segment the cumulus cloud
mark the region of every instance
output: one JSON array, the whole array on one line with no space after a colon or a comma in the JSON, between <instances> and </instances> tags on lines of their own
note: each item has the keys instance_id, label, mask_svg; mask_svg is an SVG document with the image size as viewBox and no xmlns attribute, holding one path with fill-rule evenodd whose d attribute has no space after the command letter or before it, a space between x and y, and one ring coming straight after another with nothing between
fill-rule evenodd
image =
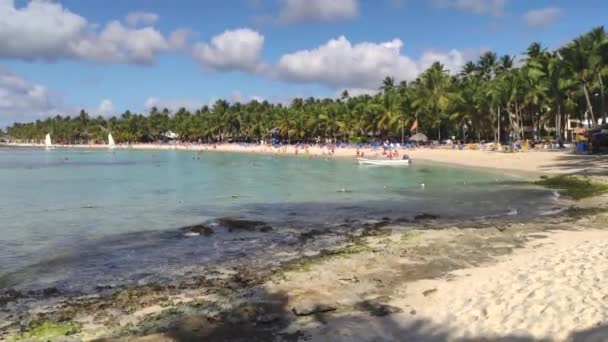
<instances>
[{"instance_id":1,"label":"cumulus cloud","mask_svg":"<svg viewBox=\"0 0 608 342\"><path fill-rule=\"evenodd\" d=\"M157 22L159 18L159 14L148 12L131 12L126 16L125 20L128 24L132 26L136 26L140 24L145 25L151 25Z\"/></svg>"},{"instance_id":2,"label":"cumulus cloud","mask_svg":"<svg viewBox=\"0 0 608 342\"><path fill-rule=\"evenodd\" d=\"M506 3L506 0L433 0L433 6L440 8L454 8L465 11L469 11L474 13L483 15L488 14L495 16L503 16Z\"/></svg>"},{"instance_id":3,"label":"cumulus cloud","mask_svg":"<svg viewBox=\"0 0 608 342\"><path fill-rule=\"evenodd\" d=\"M430 67L435 61L443 64L446 69L453 74L459 73L466 62L476 59L488 49L481 48L479 49L469 49L459 50L453 49L448 51L434 50L428 50L423 52L418 61L418 67L420 73Z\"/></svg>"},{"instance_id":4,"label":"cumulus cloud","mask_svg":"<svg viewBox=\"0 0 608 342\"><path fill-rule=\"evenodd\" d=\"M100 103L98 107L97 112L98 115L107 116L112 115L114 111L114 107L112 101L108 99L103 99Z\"/></svg>"},{"instance_id":5,"label":"cumulus cloud","mask_svg":"<svg viewBox=\"0 0 608 342\"><path fill-rule=\"evenodd\" d=\"M333 39L313 50L304 50L284 55L279 60L274 68L274 76L279 79L287 81L305 83L318 83L340 89L349 89L359 93L370 93L370 89L376 89L386 76L394 77L398 80L412 80L434 62L438 61L445 65L447 69L453 72L459 71L463 64L477 54L474 50L466 51L451 50L447 52L437 51L426 51L416 60L401 53L402 41L398 39L380 43L366 42L352 44L346 37L342 36L337 39Z\"/></svg>"},{"instance_id":6,"label":"cumulus cloud","mask_svg":"<svg viewBox=\"0 0 608 342\"><path fill-rule=\"evenodd\" d=\"M18 122L28 121L55 114L58 110L58 102L45 86L35 84L20 76L8 70L0 68L0 123L3 125Z\"/></svg>"},{"instance_id":7,"label":"cumulus cloud","mask_svg":"<svg viewBox=\"0 0 608 342\"><path fill-rule=\"evenodd\" d=\"M388 42L378 43L365 42L352 45L345 36L340 36L313 50L304 50L284 55L278 61L275 72L278 78L289 81L304 82L317 82L336 87L363 88L374 88L386 75L391 75L400 79L413 79L417 73L417 67L415 62L409 58L400 54L400 50L403 44L398 38Z\"/></svg>"},{"instance_id":8,"label":"cumulus cloud","mask_svg":"<svg viewBox=\"0 0 608 342\"><path fill-rule=\"evenodd\" d=\"M356 17L359 11L358 6L358 0L333 0L329 1L325 0L280 0L280 11L277 20L283 23L297 23L311 21L327 21L349 19Z\"/></svg>"},{"instance_id":9,"label":"cumulus cloud","mask_svg":"<svg viewBox=\"0 0 608 342\"><path fill-rule=\"evenodd\" d=\"M531 10L527 12L523 15L523 19L525 23L528 27L535 28L543 28L547 27L551 25L558 20L561 14L561 9L554 7L549 7L541 9Z\"/></svg>"},{"instance_id":10,"label":"cumulus cloud","mask_svg":"<svg viewBox=\"0 0 608 342\"><path fill-rule=\"evenodd\" d=\"M227 30L221 34L213 37L210 44L206 43L198 43L193 46L193 56L204 68L217 71L232 71L237 70L242 71L253 72L260 68L260 57L264 41L264 37L256 31L246 28L232 30Z\"/></svg>"},{"instance_id":11,"label":"cumulus cloud","mask_svg":"<svg viewBox=\"0 0 608 342\"><path fill-rule=\"evenodd\" d=\"M171 46L165 37L156 29L152 27L135 28L126 26L118 21L111 21L100 29L90 23L84 18L64 8L61 4L49 1L29 1L24 7L16 8L14 0L0 0L0 58L15 58L25 60L43 60L52 61L65 58L107 63L132 63L143 64L152 63L159 52L169 50ZM131 22L139 23L150 22L152 18L145 19L140 15L131 17Z\"/></svg>"}]
</instances>

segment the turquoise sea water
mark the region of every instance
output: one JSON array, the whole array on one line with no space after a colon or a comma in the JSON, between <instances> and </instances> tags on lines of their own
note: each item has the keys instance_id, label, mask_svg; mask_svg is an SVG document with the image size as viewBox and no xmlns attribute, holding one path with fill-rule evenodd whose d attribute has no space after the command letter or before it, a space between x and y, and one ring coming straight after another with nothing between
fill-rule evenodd
<instances>
[{"instance_id":1,"label":"turquoise sea water","mask_svg":"<svg viewBox=\"0 0 608 342\"><path fill-rule=\"evenodd\" d=\"M183 267L198 266L251 252L263 255L265 247L288 241L290 234L307 229L325 227L347 227L356 223L385 218L406 220L424 212L449 219L495 216L529 217L556 206L551 191L516 183L513 178L486 172L432 165L416 162L407 168L367 167L357 165L354 160L242 154L120 150L53 150L0 148L0 287L42 288L46 286L60 286L76 291L108 281L118 282L137 281ZM222 217L237 217L264 221L274 228L272 233L244 233L238 236L222 231L214 221ZM205 222L215 227L216 235L203 239L181 238L178 227Z\"/></svg>"}]
</instances>

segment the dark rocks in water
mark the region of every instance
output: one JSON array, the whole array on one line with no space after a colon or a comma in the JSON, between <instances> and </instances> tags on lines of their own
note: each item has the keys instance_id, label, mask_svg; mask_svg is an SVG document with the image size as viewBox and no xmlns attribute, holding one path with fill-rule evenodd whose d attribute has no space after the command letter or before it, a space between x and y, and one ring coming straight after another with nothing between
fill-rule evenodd
<instances>
[{"instance_id":1,"label":"dark rocks in water","mask_svg":"<svg viewBox=\"0 0 608 342\"><path fill-rule=\"evenodd\" d=\"M55 287L50 287L42 290L42 295L46 297L50 297L55 296L59 294L59 290Z\"/></svg>"},{"instance_id":2,"label":"dark rocks in water","mask_svg":"<svg viewBox=\"0 0 608 342\"><path fill-rule=\"evenodd\" d=\"M434 220L438 219L439 217L440 216L436 215L425 213L421 213L423 214L416 215L414 218L415 221Z\"/></svg>"},{"instance_id":3,"label":"dark rocks in water","mask_svg":"<svg viewBox=\"0 0 608 342\"><path fill-rule=\"evenodd\" d=\"M306 243L308 240L313 239L316 237L324 235L329 233L330 232L328 229L320 230L316 229L312 229L312 230L305 232L301 233L299 237L299 239L302 243Z\"/></svg>"},{"instance_id":4,"label":"dark rocks in water","mask_svg":"<svg viewBox=\"0 0 608 342\"><path fill-rule=\"evenodd\" d=\"M376 236L387 236L391 234L391 230L387 229L383 229L380 227L384 227L388 224L378 225L377 224L369 228L367 228L362 232L361 236L365 237Z\"/></svg>"},{"instance_id":5,"label":"dark rocks in water","mask_svg":"<svg viewBox=\"0 0 608 342\"><path fill-rule=\"evenodd\" d=\"M401 313L403 310L397 307L373 301L366 301L368 300L355 304L355 309L366 312L373 316L381 317L389 315L395 313Z\"/></svg>"},{"instance_id":6,"label":"dark rocks in water","mask_svg":"<svg viewBox=\"0 0 608 342\"><path fill-rule=\"evenodd\" d=\"M279 314L275 314L272 313L268 314L262 314L258 316L257 315L256 322L264 324L267 324L275 322L281 319L281 317Z\"/></svg>"},{"instance_id":7,"label":"dark rocks in water","mask_svg":"<svg viewBox=\"0 0 608 342\"><path fill-rule=\"evenodd\" d=\"M301 304L303 305L294 306L291 311L297 316L307 316L319 313L324 313L334 311L338 308L334 306L323 304L313 304L315 305L307 304Z\"/></svg>"},{"instance_id":8,"label":"dark rocks in water","mask_svg":"<svg viewBox=\"0 0 608 342\"><path fill-rule=\"evenodd\" d=\"M0 294L0 306L4 305L10 302L15 301L20 298L21 298L25 296L19 291L14 289L9 289L4 292L4 293Z\"/></svg>"},{"instance_id":9,"label":"dark rocks in water","mask_svg":"<svg viewBox=\"0 0 608 342\"><path fill-rule=\"evenodd\" d=\"M222 226L228 229L229 232L238 231L255 231L256 229L265 232L273 229L263 221L259 221L242 219L226 217L218 219L218 223Z\"/></svg>"},{"instance_id":10,"label":"dark rocks in water","mask_svg":"<svg viewBox=\"0 0 608 342\"><path fill-rule=\"evenodd\" d=\"M409 223L411 222L410 219L403 217L399 218L398 218L394 221L397 223Z\"/></svg>"},{"instance_id":11,"label":"dark rocks in water","mask_svg":"<svg viewBox=\"0 0 608 342\"><path fill-rule=\"evenodd\" d=\"M244 268L239 268L232 278L231 280L237 285L237 288L241 287L245 287L247 288L262 284L266 281L267 277L261 273L252 271Z\"/></svg>"},{"instance_id":12,"label":"dark rocks in water","mask_svg":"<svg viewBox=\"0 0 608 342\"><path fill-rule=\"evenodd\" d=\"M210 236L214 234L214 233L213 229L206 225L202 224L196 224L198 225L187 226L180 229L184 234L196 234L204 236Z\"/></svg>"}]
</instances>

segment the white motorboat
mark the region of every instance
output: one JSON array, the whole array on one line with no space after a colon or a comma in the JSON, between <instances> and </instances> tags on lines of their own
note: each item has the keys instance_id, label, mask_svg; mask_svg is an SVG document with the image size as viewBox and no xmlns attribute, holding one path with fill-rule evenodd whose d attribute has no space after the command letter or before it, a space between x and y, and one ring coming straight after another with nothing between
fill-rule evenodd
<instances>
[{"instance_id":1,"label":"white motorboat","mask_svg":"<svg viewBox=\"0 0 608 342\"><path fill-rule=\"evenodd\" d=\"M373 159L361 158L357 158L359 164L363 165L367 165L390 166L409 166L411 162L412 161L408 158L402 159Z\"/></svg>"}]
</instances>

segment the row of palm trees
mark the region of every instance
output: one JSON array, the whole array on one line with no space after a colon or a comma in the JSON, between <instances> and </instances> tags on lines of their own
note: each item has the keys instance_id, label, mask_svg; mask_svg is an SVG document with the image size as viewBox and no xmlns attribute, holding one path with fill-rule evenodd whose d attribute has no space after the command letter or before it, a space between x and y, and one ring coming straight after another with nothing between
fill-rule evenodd
<instances>
[{"instance_id":1,"label":"row of palm trees","mask_svg":"<svg viewBox=\"0 0 608 342\"><path fill-rule=\"evenodd\" d=\"M421 131L439 140L454 136L461 140L512 141L527 138L564 138L567 120L576 119L592 127L607 122L606 91L604 84L608 79L608 36L602 26L578 37L557 50L548 50L538 43L531 44L520 59L510 55L498 56L493 52L486 52L475 62L467 62L458 75L451 75L441 63L434 63L413 82L397 82L391 77L386 77L375 95L352 96L345 90L338 99L296 98L288 105L253 100L247 103L232 103L222 100L194 111L183 108L175 112L153 108L147 115L125 112L121 116L108 119L102 117L92 118L83 110L77 117L55 117L30 123L16 123L7 128L8 135L15 139L42 139L49 131L58 143L102 142L109 131L118 142L147 142L162 139L167 131L173 131L184 141L220 142L225 141L256 142L278 136L286 142L342 141L357 142L379 139L402 140L415 122Z\"/></svg>"}]
</instances>

